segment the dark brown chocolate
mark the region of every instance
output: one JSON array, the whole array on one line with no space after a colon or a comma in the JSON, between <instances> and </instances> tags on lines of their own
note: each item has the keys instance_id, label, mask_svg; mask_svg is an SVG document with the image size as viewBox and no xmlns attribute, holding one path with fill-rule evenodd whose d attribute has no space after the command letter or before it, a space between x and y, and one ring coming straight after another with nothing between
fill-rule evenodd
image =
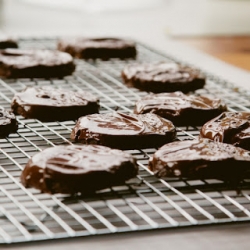
<instances>
[{"instance_id":1,"label":"dark brown chocolate","mask_svg":"<svg viewBox=\"0 0 250 250\"><path fill-rule=\"evenodd\" d=\"M136 58L136 50L135 43L131 41L122 39L114 38L84 38L79 37L77 38L67 39L63 39L58 42L58 49L65 52L70 53L73 57L87 59L95 59L99 58L105 60L112 58L118 58L122 59L129 58Z\"/></svg>"},{"instance_id":2,"label":"dark brown chocolate","mask_svg":"<svg viewBox=\"0 0 250 250\"><path fill-rule=\"evenodd\" d=\"M200 140L195 140L179 141L167 144L162 147L157 151L155 153L149 162L149 168L154 172L156 176L161 177L167 176L168 177L181 177L199 179L208 179L213 178L232 181L232 182L236 182L249 176L250 166L250 158L249 151L233 146L233 145L212 141L208 139L202 139Z\"/></svg>"},{"instance_id":3,"label":"dark brown chocolate","mask_svg":"<svg viewBox=\"0 0 250 250\"><path fill-rule=\"evenodd\" d=\"M63 77L72 74L75 69L73 58L67 53L57 51L43 50L32 50L10 49L0 50L0 76L8 78L40 78Z\"/></svg>"},{"instance_id":4,"label":"dark brown chocolate","mask_svg":"<svg viewBox=\"0 0 250 250\"><path fill-rule=\"evenodd\" d=\"M16 40L12 38L5 35L0 35L0 49L13 48L18 48L18 45Z\"/></svg>"},{"instance_id":5,"label":"dark brown chocolate","mask_svg":"<svg viewBox=\"0 0 250 250\"><path fill-rule=\"evenodd\" d=\"M160 63L150 63L138 64L130 65L126 66L122 72L122 77L125 83L129 86L137 88L146 91L156 93L181 91L185 93L198 89L202 88L205 84L205 76L201 74L200 70L194 69L189 67L174 63L158 62Z\"/></svg>"},{"instance_id":6,"label":"dark brown chocolate","mask_svg":"<svg viewBox=\"0 0 250 250\"><path fill-rule=\"evenodd\" d=\"M218 98L210 98L206 96L186 95L180 92L173 92L175 93L170 93L150 94L144 97L136 103L134 113L139 114L150 113L154 113L167 119L173 122L177 126L202 125L209 120L215 117L227 109L226 105Z\"/></svg>"},{"instance_id":7,"label":"dark brown chocolate","mask_svg":"<svg viewBox=\"0 0 250 250\"><path fill-rule=\"evenodd\" d=\"M15 116L12 112L6 111L4 108L0 107L0 138L3 138L7 136L11 133L15 133L17 131L18 127L18 123Z\"/></svg>"},{"instance_id":8,"label":"dark brown chocolate","mask_svg":"<svg viewBox=\"0 0 250 250\"><path fill-rule=\"evenodd\" d=\"M250 112L224 112L222 114L203 125L203 126L200 132L200 138L208 138L212 140L232 144L235 146L241 147L245 149L250 150Z\"/></svg>"},{"instance_id":9,"label":"dark brown chocolate","mask_svg":"<svg viewBox=\"0 0 250 250\"><path fill-rule=\"evenodd\" d=\"M72 131L71 138L77 141L89 144L98 144L121 149L133 149L154 148L162 145L175 139L176 133L175 127L171 122L160 117L154 114L133 115L133 114L128 115L116 112L111 113L101 114L94 114L79 118L78 122Z\"/></svg>"},{"instance_id":10,"label":"dark brown chocolate","mask_svg":"<svg viewBox=\"0 0 250 250\"><path fill-rule=\"evenodd\" d=\"M82 91L75 92L63 89L58 89L46 86L48 87L39 87L35 88L31 87L26 88L23 92L16 93L12 101L11 107L14 113L21 115L26 118L34 118L38 119L42 121L56 121L75 120L82 116L89 114L98 113L99 109L99 99L88 92Z\"/></svg>"},{"instance_id":11,"label":"dark brown chocolate","mask_svg":"<svg viewBox=\"0 0 250 250\"><path fill-rule=\"evenodd\" d=\"M60 146L49 148L33 156L26 165L21 175L21 181L25 187L33 187L39 189L43 192L52 193L59 193L74 194L78 193L85 194L91 193L95 191L117 185L124 184L125 181L136 176L138 172L138 167L134 158L129 154L120 150L116 150L101 146L95 145L71 145L67 146Z\"/></svg>"}]
</instances>

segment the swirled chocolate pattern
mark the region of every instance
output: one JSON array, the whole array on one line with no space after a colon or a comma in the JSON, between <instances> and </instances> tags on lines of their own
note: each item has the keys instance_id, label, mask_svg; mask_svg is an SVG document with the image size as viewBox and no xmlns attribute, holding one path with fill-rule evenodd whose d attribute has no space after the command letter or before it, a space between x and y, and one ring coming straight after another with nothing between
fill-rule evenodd
<instances>
[{"instance_id":1,"label":"swirled chocolate pattern","mask_svg":"<svg viewBox=\"0 0 250 250\"><path fill-rule=\"evenodd\" d=\"M18 127L18 123L17 123L15 115L11 112L5 110L4 108L0 107L0 138L3 138L7 136L11 133L15 133L17 131Z\"/></svg>"},{"instance_id":2,"label":"swirled chocolate pattern","mask_svg":"<svg viewBox=\"0 0 250 250\"><path fill-rule=\"evenodd\" d=\"M136 176L138 171L138 167L134 158L126 152L97 145L70 145L66 146L58 146L46 149L43 151L33 156L26 165L21 175L21 181L25 187L33 187L39 189L43 192L52 193L59 193L74 194L78 193L85 194L91 193L95 191L113 186L122 184L127 180Z\"/></svg>"},{"instance_id":3,"label":"swirled chocolate pattern","mask_svg":"<svg viewBox=\"0 0 250 250\"><path fill-rule=\"evenodd\" d=\"M170 92L181 91L185 93L191 91L202 88L205 84L205 77L199 70L195 69L175 63L160 62L156 63L151 63L135 64L129 65L124 68L122 72L122 77L125 83L125 84L145 91L157 93L164 92Z\"/></svg>"},{"instance_id":4,"label":"swirled chocolate pattern","mask_svg":"<svg viewBox=\"0 0 250 250\"><path fill-rule=\"evenodd\" d=\"M113 148L128 149L137 149L158 147L170 141L174 140L176 133L175 127L171 122L160 117L154 114L142 114L144 115L125 114L118 112L112 112L114 113L98 114L94 114L79 118L78 122L72 131L71 138L77 141L89 144L98 144L108 146Z\"/></svg>"},{"instance_id":5,"label":"swirled chocolate pattern","mask_svg":"<svg viewBox=\"0 0 250 250\"><path fill-rule=\"evenodd\" d=\"M75 67L72 56L67 53L57 51L45 50L33 50L11 49L0 50L0 76L11 78L40 78L63 77L71 74L75 69Z\"/></svg>"},{"instance_id":6,"label":"swirled chocolate pattern","mask_svg":"<svg viewBox=\"0 0 250 250\"><path fill-rule=\"evenodd\" d=\"M129 58L136 58L136 50L135 43L131 41L117 38L91 38L79 37L77 38L65 39L61 39L58 43L58 49L66 52L77 58L90 59L96 59L98 58L106 60L112 58L118 58L122 59Z\"/></svg>"},{"instance_id":7,"label":"swirled chocolate pattern","mask_svg":"<svg viewBox=\"0 0 250 250\"><path fill-rule=\"evenodd\" d=\"M178 141L167 144L162 147L157 151L155 153L149 162L149 168L154 172L156 176L161 177L167 176L168 177L183 177L199 179L205 179L214 178L232 181L238 181L249 176L250 166L250 155L249 151L233 146L233 145L212 141L208 139L203 139L199 140L194 140Z\"/></svg>"},{"instance_id":8,"label":"swirled chocolate pattern","mask_svg":"<svg viewBox=\"0 0 250 250\"><path fill-rule=\"evenodd\" d=\"M38 119L42 121L54 121L75 120L84 115L95 113L98 113L99 107L99 99L88 92L82 91L75 92L64 89L58 89L54 88L47 86L49 87L36 87L38 88L29 87L20 93L16 93L12 101L11 107L14 113L21 115L26 118L34 118Z\"/></svg>"},{"instance_id":9,"label":"swirled chocolate pattern","mask_svg":"<svg viewBox=\"0 0 250 250\"><path fill-rule=\"evenodd\" d=\"M218 98L212 98L204 96L190 95L186 95L181 92L173 92L175 93L170 93L150 94L144 97L140 100L136 102L134 112L135 114L154 113L167 119L171 121L176 125L180 126L197 125L202 125L209 120L215 117L227 109L226 105Z\"/></svg>"},{"instance_id":10,"label":"swirled chocolate pattern","mask_svg":"<svg viewBox=\"0 0 250 250\"><path fill-rule=\"evenodd\" d=\"M200 138L208 138L212 140L231 144L245 149L250 150L250 112L224 112L222 114L203 125L203 126L200 132Z\"/></svg>"}]
</instances>

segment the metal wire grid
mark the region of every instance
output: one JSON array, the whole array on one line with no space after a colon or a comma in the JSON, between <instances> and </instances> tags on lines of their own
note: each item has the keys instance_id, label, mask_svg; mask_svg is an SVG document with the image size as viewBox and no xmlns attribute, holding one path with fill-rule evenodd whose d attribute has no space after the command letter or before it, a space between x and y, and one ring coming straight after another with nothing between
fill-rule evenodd
<instances>
[{"instance_id":1,"label":"metal wire grid","mask_svg":"<svg viewBox=\"0 0 250 250\"><path fill-rule=\"evenodd\" d=\"M149 157L154 153L156 149L136 150L129 150L138 160L140 171L138 177L128 181L126 185L100 191L93 196L85 197L70 197L63 195L53 195L43 194L34 189L27 189L22 186L19 179L21 171L30 157L42 150L51 146L71 143L69 136L75 121L41 123L37 120L17 117L19 124L19 131L0 141L0 244L31 241L113 233L176 227L245 221L250 221L250 195L249 182L246 180L241 183L241 193L239 194L224 182L217 180L192 180L175 178L167 179L158 179L154 177L147 167ZM108 61L89 61L77 60L77 70L74 76L70 76L63 79L32 79L0 80L0 105L8 109L13 95L27 86L52 85L77 91L81 89L89 91L98 96L101 101L101 112L109 112L118 109L123 112L132 112L135 101L147 93L135 89L129 88L121 83L120 71L126 64L134 61L122 61L115 59ZM229 84L207 73L208 81L205 88L196 92L223 98L231 110L250 110L250 94L234 88ZM139 56L137 61L146 61L173 60L173 59L159 54L142 45L138 45ZM20 41L20 47L55 48L56 39L28 39ZM199 133L199 127L179 127L178 132L178 140L195 138Z\"/></svg>"}]
</instances>

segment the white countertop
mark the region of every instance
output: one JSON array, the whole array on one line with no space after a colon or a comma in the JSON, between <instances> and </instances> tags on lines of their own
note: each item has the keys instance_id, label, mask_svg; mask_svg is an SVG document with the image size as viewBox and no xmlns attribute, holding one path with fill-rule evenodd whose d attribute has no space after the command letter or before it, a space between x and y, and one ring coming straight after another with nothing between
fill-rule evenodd
<instances>
[{"instance_id":1,"label":"white countertop","mask_svg":"<svg viewBox=\"0 0 250 250\"><path fill-rule=\"evenodd\" d=\"M47 249L52 250L83 250L88 249L99 250L132 250L136 249L141 250L160 250L164 249L175 250L212 250L233 250L237 249L244 250L249 250L250 242L249 236L250 232L250 228L249 224L219 225L215 226L197 227L168 230L159 230L147 232L127 233L125 234L77 238L65 240L38 242L27 244L21 244L13 245L5 249L32 250L30 249L39 250Z\"/></svg>"}]
</instances>

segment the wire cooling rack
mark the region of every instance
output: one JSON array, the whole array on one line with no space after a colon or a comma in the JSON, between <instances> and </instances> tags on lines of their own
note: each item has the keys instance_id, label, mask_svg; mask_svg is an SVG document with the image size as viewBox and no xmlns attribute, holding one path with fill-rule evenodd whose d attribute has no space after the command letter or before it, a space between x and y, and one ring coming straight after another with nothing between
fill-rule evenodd
<instances>
[{"instance_id":1,"label":"wire cooling rack","mask_svg":"<svg viewBox=\"0 0 250 250\"><path fill-rule=\"evenodd\" d=\"M250 186L247 180L241 182L241 192L238 193L225 183L218 180L192 180L175 178L161 179L154 177L147 167L149 157L154 153L156 149L132 150L128 151L137 158L140 168L139 175L126 183L126 185L100 191L94 195L86 197L71 197L63 195L51 195L41 193L37 190L24 188L19 179L21 171L30 157L42 150L52 146L71 143L70 138L70 132L75 123L74 121L43 123L34 119L24 119L18 115L19 128L17 134L11 134L8 138L0 139L0 244L74 237L165 228L175 228L187 226L250 221ZM101 101L101 113L108 112L118 109L123 112L132 112L135 101L147 93L131 88L127 88L121 81L120 72L127 63L133 62L133 60L122 61L117 59L108 61L92 61L76 60L77 68L73 76L69 76L62 79L18 79L0 80L0 106L10 110L10 103L13 95L28 86L45 86L50 85L73 90L87 90L98 96ZM223 98L231 111L241 110L250 111L250 94L234 87L229 83L217 78L211 74L206 73L208 79L205 88L196 92ZM138 56L137 61L176 61L175 59L160 54L138 43ZM20 41L20 48L45 48L54 49L56 45L56 39L48 39L25 39ZM179 127L177 136L179 140L191 139L199 135L199 127Z\"/></svg>"}]
</instances>

